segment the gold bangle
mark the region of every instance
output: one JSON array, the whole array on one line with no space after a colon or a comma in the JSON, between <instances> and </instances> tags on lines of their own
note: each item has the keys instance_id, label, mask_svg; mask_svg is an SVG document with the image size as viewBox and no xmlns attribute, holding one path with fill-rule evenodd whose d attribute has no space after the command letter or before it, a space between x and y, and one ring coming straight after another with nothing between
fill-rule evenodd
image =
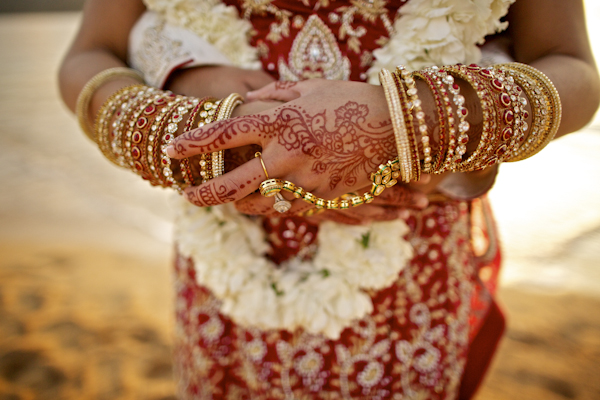
<instances>
[{"instance_id":1,"label":"gold bangle","mask_svg":"<svg viewBox=\"0 0 600 400\"><path fill-rule=\"evenodd\" d=\"M512 162L526 159L536 154L544 148L555 136L559 128L562 115L562 107L559 93L551 81L545 74L533 67L526 64L518 63L508 63L495 66L497 67L506 68L506 72L510 73L520 84L526 94L533 109L533 126L525 143L519 148L515 152L511 158L506 161Z\"/></svg>"},{"instance_id":2,"label":"gold bangle","mask_svg":"<svg viewBox=\"0 0 600 400\"><path fill-rule=\"evenodd\" d=\"M264 172L265 174L266 180L270 179L269 178L269 177L264 161L263 161L261 152L256 152L255 154L255 158L259 158L261 164Z\"/></svg>"},{"instance_id":3,"label":"gold bangle","mask_svg":"<svg viewBox=\"0 0 600 400\"><path fill-rule=\"evenodd\" d=\"M96 143L103 154L110 161L116 165L120 166L117 159L111 154L110 147L111 122L114 116L122 106L131 102L136 101L139 97L145 93L146 86L140 85L133 85L121 89L116 92L107 99L98 112L94 125L94 138Z\"/></svg>"},{"instance_id":4,"label":"gold bangle","mask_svg":"<svg viewBox=\"0 0 600 400\"><path fill-rule=\"evenodd\" d=\"M96 91L103 85L111 80L122 77L129 77L138 80L142 83L144 83L144 79L140 72L130 68L121 67L117 67L102 71L90 79L84 86L78 96L76 104L76 113L80 127L86 135L95 142L94 130L89 121L89 108L91 100Z\"/></svg>"},{"instance_id":5,"label":"gold bangle","mask_svg":"<svg viewBox=\"0 0 600 400\"><path fill-rule=\"evenodd\" d=\"M386 69L382 69L379 75L380 83L383 88L386 100L387 101L397 146L398 157L401 165L400 169L402 181L407 183L412 180L411 154L410 149L407 127L402 110L399 95L391 72Z\"/></svg>"},{"instance_id":6,"label":"gold bangle","mask_svg":"<svg viewBox=\"0 0 600 400\"><path fill-rule=\"evenodd\" d=\"M421 101L418 96L418 92L413 74L407 70L405 66L401 65L396 68L396 73L400 75L404 84L408 87L406 92L412 104L413 111L418 123L418 129L423 150L423 173L431 173L432 165L433 158L432 158L429 134L427 124L425 120L425 114L421 106Z\"/></svg>"},{"instance_id":7,"label":"gold bangle","mask_svg":"<svg viewBox=\"0 0 600 400\"><path fill-rule=\"evenodd\" d=\"M236 107L244 102L244 98L240 94L236 93L232 93L224 99L221 102L217 115L216 120L218 121L225 120L230 118L232 113ZM213 171L213 177L216 177L222 175L224 171L224 154L223 150L212 153Z\"/></svg>"}]
</instances>

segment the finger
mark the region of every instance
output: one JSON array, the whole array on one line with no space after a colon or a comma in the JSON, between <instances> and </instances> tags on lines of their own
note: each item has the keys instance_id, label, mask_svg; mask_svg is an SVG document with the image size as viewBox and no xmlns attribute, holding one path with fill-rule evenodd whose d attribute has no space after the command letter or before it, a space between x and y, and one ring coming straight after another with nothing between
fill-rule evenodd
<instances>
[{"instance_id":1,"label":"finger","mask_svg":"<svg viewBox=\"0 0 600 400\"><path fill-rule=\"evenodd\" d=\"M427 195L421 192L412 189L403 185L397 185L385 190L370 204L383 206L406 207L421 209L426 208L428 204Z\"/></svg>"},{"instance_id":2,"label":"finger","mask_svg":"<svg viewBox=\"0 0 600 400\"><path fill-rule=\"evenodd\" d=\"M212 179L207 182L197 186L190 187L185 189L185 194L188 200L193 204L202 207L213 206L239 200L249 195L259 188L260 182L266 179L266 177L259 159L255 158L230 172Z\"/></svg>"},{"instance_id":3,"label":"finger","mask_svg":"<svg viewBox=\"0 0 600 400\"><path fill-rule=\"evenodd\" d=\"M253 195L249 196L235 202L235 206L238 211L244 214L249 215L260 215L267 216L272 214L274 210L270 204L266 204L261 201L257 201L253 199Z\"/></svg>"},{"instance_id":4,"label":"finger","mask_svg":"<svg viewBox=\"0 0 600 400\"><path fill-rule=\"evenodd\" d=\"M283 190L280 192L286 201L290 202L291 207L287 212L281 213L274 208L275 198L271 197L264 197L258 193L254 193L241 199L235 203L236 208L242 213L252 215L261 215L269 217L296 215L301 215L310 209L314 208L314 205L308 203L296 198L286 191Z\"/></svg>"},{"instance_id":5,"label":"finger","mask_svg":"<svg viewBox=\"0 0 600 400\"><path fill-rule=\"evenodd\" d=\"M362 223L360 219L355 218L349 215L342 211L332 210L327 210L323 212L316 214L306 218L309 222L317 224L321 222L330 221L342 224L351 225L359 225Z\"/></svg>"},{"instance_id":6,"label":"finger","mask_svg":"<svg viewBox=\"0 0 600 400\"><path fill-rule=\"evenodd\" d=\"M342 211L345 213L355 219L359 220L364 224L373 222L388 221L394 220L399 218L399 214L400 208L396 207L389 207L373 205L373 203L368 204Z\"/></svg>"},{"instance_id":7,"label":"finger","mask_svg":"<svg viewBox=\"0 0 600 400\"><path fill-rule=\"evenodd\" d=\"M179 136L173 140L166 150L169 157L177 159L193 156L198 154L207 153L253 144L260 144L266 135L273 134L273 132L263 132L268 118L268 114L256 114L238 117L209 124L201 128L194 129Z\"/></svg>"},{"instance_id":8,"label":"finger","mask_svg":"<svg viewBox=\"0 0 600 400\"><path fill-rule=\"evenodd\" d=\"M299 82L284 81L286 82L274 82L257 90L247 93L247 98L249 101L258 100L266 100L268 99L286 102L294 100L301 96L301 92L296 87Z\"/></svg>"},{"instance_id":9,"label":"finger","mask_svg":"<svg viewBox=\"0 0 600 400\"><path fill-rule=\"evenodd\" d=\"M254 91L262 88L269 84L274 82L276 80L272 76L261 70L256 71L252 71L255 72L249 75L248 80L248 91Z\"/></svg>"},{"instance_id":10,"label":"finger","mask_svg":"<svg viewBox=\"0 0 600 400\"><path fill-rule=\"evenodd\" d=\"M412 182L414 185L426 185L430 183L431 181L431 175L427 174L421 174L420 178L418 181Z\"/></svg>"}]
</instances>

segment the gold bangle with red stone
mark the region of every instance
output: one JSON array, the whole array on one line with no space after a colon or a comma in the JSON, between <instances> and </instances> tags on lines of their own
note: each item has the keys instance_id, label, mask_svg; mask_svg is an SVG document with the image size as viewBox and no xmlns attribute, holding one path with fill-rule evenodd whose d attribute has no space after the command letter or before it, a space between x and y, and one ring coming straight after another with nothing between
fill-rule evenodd
<instances>
[{"instance_id":1,"label":"gold bangle with red stone","mask_svg":"<svg viewBox=\"0 0 600 400\"><path fill-rule=\"evenodd\" d=\"M170 116L163 134L160 141L160 161L162 169L162 175L164 176L167 186L172 187L180 193L183 193L182 186L176 180L173 173L171 159L166 153L166 149L174 138L179 129L179 123L183 121L186 114L198 104L200 100L196 98L186 98L177 106L175 110Z\"/></svg>"},{"instance_id":2,"label":"gold bangle with red stone","mask_svg":"<svg viewBox=\"0 0 600 400\"><path fill-rule=\"evenodd\" d=\"M123 88L111 95L104 103L99 110L96 117L94 125L94 139L101 151L109 161L116 163L109 150L109 144L110 126L117 109L121 107L121 105L127 102L138 93L144 90L145 86L141 85L132 85Z\"/></svg>"},{"instance_id":3,"label":"gold bangle with red stone","mask_svg":"<svg viewBox=\"0 0 600 400\"><path fill-rule=\"evenodd\" d=\"M142 171L141 165L138 165L141 158L145 152L144 146L138 147L133 141L134 133L136 132L143 135L143 137L147 137L151 126L151 119L156 109L153 104L158 92L149 87L147 96L142 96L138 101L137 108L134 103L130 104L130 114L126 114L125 119L126 124L120 132L121 138L120 145L123 156L122 163L123 167L132 169L135 173L137 171Z\"/></svg>"},{"instance_id":4,"label":"gold bangle with red stone","mask_svg":"<svg viewBox=\"0 0 600 400\"><path fill-rule=\"evenodd\" d=\"M203 97L198 103L190 112L190 113L183 130L183 134L193 129L197 118L205 102L209 100L209 97ZM191 186L195 185L195 181L191 167L189 158L182 158L180 162L182 176L186 185Z\"/></svg>"},{"instance_id":5,"label":"gold bangle with red stone","mask_svg":"<svg viewBox=\"0 0 600 400\"><path fill-rule=\"evenodd\" d=\"M483 125L481 135L475 151L465 159L453 165L452 171L457 172L465 172L474 170L476 165L483 161L493 147L498 136L497 131L500 121L498 118L499 102L491 86L487 84L487 76L483 76L478 73L481 69L479 67L468 69L460 64L455 66L445 66L444 69L455 76L467 82L477 94L482 109L483 117ZM495 90L502 91L501 86Z\"/></svg>"},{"instance_id":6,"label":"gold bangle with red stone","mask_svg":"<svg viewBox=\"0 0 600 400\"><path fill-rule=\"evenodd\" d=\"M545 147L555 136L559 128L562 115L562 107L559 94L552 82L545 74L535 68L525 64L517 63L499 64L497 67L502 69L517 80L525 92L533 109L533 126L528 137L521 147L516 150L507 161L518 161L531 157Z\"/></svg>"}]
</instances>

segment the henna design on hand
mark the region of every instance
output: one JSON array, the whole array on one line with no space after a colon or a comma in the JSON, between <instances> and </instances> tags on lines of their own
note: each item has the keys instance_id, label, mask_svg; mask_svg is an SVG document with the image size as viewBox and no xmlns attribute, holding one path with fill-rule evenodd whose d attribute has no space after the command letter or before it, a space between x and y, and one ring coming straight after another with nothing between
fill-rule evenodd
<instances>
[{"instance_id":1,"label":"henna design on hand","mask_svg":"<svg viewBox=\"0 0 600 400\"><path fill-rule=\"evenodd\" d=\"M275 83L275 90L287 90L294 86L299 82L291 81L278 81L276 82Z\"/></svg>"},{"instance_id":2,"label":"henna design on hand","mask_svg":"<svg viewBox=\"0 0 600 400\"><path fill-rule=\"evenodd\" d=\"M271 206L265 206L261 204L258 204L254 201L247 201L243 200L235 203L236 209L242 213L249 215L262 215L273 214L274 210Z\"/></svg>"},{"instance_id":3,"label":"henna design on hand","mask_svg":"<svg viewBox=\"0 0 600 400\"><path fill-rule=\"evenodd\" d=\"M366 123L366 118L370 112L367 105L349 101L345 105L334 110L335 118L333 122L333 129L327 128L332 122L327 120L327 115L325 111L311 116L304 112L290 108L283 108L278 117L286 124L279 129L278 142L288 150L300 149L303 153L313 158L312 171L317 174L327 173L329 177L329 188L333 189L341 182L347 186L354 186L357 182L359 174L367 175L390 158L395 145L392 127L388 120L379 122L375 125Z\"/></svg>"},{"instance_id":4,"label":"henna design on hand","mask_svg":"<svg viewBox=\"0 0 600 400\"><path fill-rule=\"evenodd\" d=\"M252 134L256 140L264 144L274 139L290 153L299 152L309 157L311 171L316 175L326 175L329 189L334 190L340 183L347 187L352 187L359 183L359 179L366 180L371 172L377 169L379 165L394 157L395 143L392 126L388 116L385 120L368 122L369 106L349 101L344 105L330 111L326 110L312 114L297 105L284 105L274 110L272 114L260 114L244 116L216 123L198 130L186 133L185 141L175 143L176 150L180 155L193 148L205 153L215 151L238 135ZM226 198L230 198L235 192L225 194L226 190L209 185L195 194L196 198L191 200L206 206L221 203Z\"/></svg>"},{"instance_id":5,"label":"henna design on hand","mask_svg":"<svg viewBox=\"0 0 600 400\"><path fill-rule=\"evenodd\" d=\"M261 150L260 146L256 145L249 145L246 146L230 149L224 151L224 156L225 172L228 172L240 166L246 162L254 158L255 153Z\"/></svg>"},{"instance_id":6,"label":"henna design on hand","mask_svg":"<svg viewBox=\"0 0 600 400\"><path fill-rule=\"evenodd\" d=\"M402 206L410 206L413 202L413 195L412 190L408 188L403 186L398 186L384 191L379 197L376 201L376 203L383 203L387 205Z\"/></svg>"},{"instance_id":7,"label":"henna design on hand","mask_svg":"<svg viewBox=\"0 0 600 400\"><path fill-rule=\"evenodd\" d=\"M229 190L225 185L217 185L213 182L209 182L205 184L187 192L188 200L195 205L202 207L217 205L233 201L237 190L233 189Z\"/></svg>"}]
</instances>

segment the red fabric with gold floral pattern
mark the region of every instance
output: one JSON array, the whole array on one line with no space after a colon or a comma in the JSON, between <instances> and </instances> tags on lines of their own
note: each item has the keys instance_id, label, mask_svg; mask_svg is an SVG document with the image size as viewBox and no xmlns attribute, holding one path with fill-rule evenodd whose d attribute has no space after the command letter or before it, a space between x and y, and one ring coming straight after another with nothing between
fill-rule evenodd
<instances>
[{"instance_id":1,"label":"red fabric with gold floral pattern","mask_svg":"<svg viewBox=\"0 0 600 400\"><path fill-rule=\"evenodd\" d=\"M405 1L363 0L348 1L330 0L303 0L288 1L278 0L256 1L243 1L225 0L224 3L238 7L240 15L252 22L255 32L250 43L257 48L263 67L277 79L294 81L312 78L340 79L358 81L366 81L366 71L370 66L372 59L372 51L382 46L390 35L395 15Z\"/></svg>"}]
</instances>

